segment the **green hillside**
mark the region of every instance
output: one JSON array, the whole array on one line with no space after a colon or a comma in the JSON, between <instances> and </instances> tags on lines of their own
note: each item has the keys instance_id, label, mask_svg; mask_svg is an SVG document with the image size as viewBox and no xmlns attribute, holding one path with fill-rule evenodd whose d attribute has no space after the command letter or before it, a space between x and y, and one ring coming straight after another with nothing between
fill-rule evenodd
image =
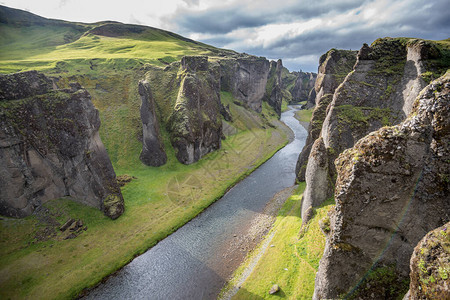
<instances>
[{"instance_id":1,"label":"green hillside","mask_svg":"<svg viewBox=\"0 0 450 300\"><path fill-rule=\"evenodd\" d=\"M170 32L145 26L133 25L128 25L116 22L102 22L90 24L68 22L43 18L27 12L0 6L0 73L7 73L35 69L52 73L65 72L76 74L90 73L90 61L95 59L97 64L112 64L115 71L135 68L146 63L161 66L180 59L183 55L197 55L220 56L234 53L233 51L223 50L191 40Z\"/></svg>"},{"instance_id":2,"label":"green hillside","mask_svg":"<svg viewBox=\"0 0 450 300\"><path fill-rule=\"evenodd\" d=\"M168 159L167 164L159 168L144 166L139 159L142 143L142 124L139 110L141 101L137 89L138 83L149 70L157 77L168 64L180 60L183 55L206 55L213 60L238 55L233 51L220 49L185 38L170 32L148 27L110 22L88 24L46 19L27 12L0 6L0 74L31 70L38 70L53 78L60 88L67 87L71 81L77 81L91 94L93 103L100 113L101 124L100 135L110 157L117 175L134 179L122 188L125 204L125 213L113 222L99 211L65 199L60 199L44 204L48 209L44 216L31 216L20 220L5 218L0 220L0 299L21 298L46 299L74 297L84 289L94 285L191 219L227 191L229 187L240 180L272 155L287 142L286 133L272 108L264 102L262 114L254 113L237 104L229 92L221 92L221 101L229 106L234 120L226 123L226 140L222 142L222 149L211 153L192 165L183 165L176 159L166 127L168 106L165 99L174 92L156 89L156 105ZM72 240L64 240L55 222L64 223L69 217L83 220L89 230ZM171 194L173 181L182 181L188 178L196 178L201 184L192 188L177 187ZM163 76L157 80L166 80Z\"/></svg>"}]
</instances>

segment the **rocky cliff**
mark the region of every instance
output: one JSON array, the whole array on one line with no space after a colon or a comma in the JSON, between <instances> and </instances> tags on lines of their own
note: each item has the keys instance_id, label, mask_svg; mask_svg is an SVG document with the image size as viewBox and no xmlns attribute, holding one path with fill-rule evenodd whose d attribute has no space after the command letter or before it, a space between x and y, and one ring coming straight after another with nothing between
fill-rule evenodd
<instances>
[{"instance_id":1,"label":"rocky cliff","mask_svg":"<svg viewBox=\"0 0 450 300\"><path fill-rule=\"evenodd\" d=\"M335 195L336 207L329 212L330 228L324 252L316 278L314 299L352 297L383 299L401 297L406 292L410 258L414 248L423 236L429 231L450 221L450 71L444 76L433 82L423 90L414 102L408 119L396 126L382 128L361 139L351 148L343 152L336 161L337 178ZM363 56L367 47L363 47L359 59ZM400 102L397 106L402 109L404 103ZM325 143L321 140L318 144L324 147ZM395 46L402 55L403 49ZM363 62L370 65L377 62ZM386 97L384 101L394 101ZM338 94L333 101L339 99ZM350 75L346 79L354 77Z\"/></svg>"},{"instance_id":2,"label":"rocky cliff","mask_svg":"<svg viewBox=\"0 0 450 300\"><path fill-rule=\"evenodd\" d=\"M334 161L342 151L353 146L358 140L367 134L383 126L397 124L403 120L410 111L415 98L420 90L425 86L424 74L434 69L432 62L442 56L439 50L434 43L420 40L384 38L377 40L370 46L364 45L358 53L357 61L353 69L336 89L329 104L319 136L312 145L306 168L305 177L307 185L304 196L302 211L302 217L310 206L315 207L333 195L333 188L336 177ZM327 90L325 88L317 93L317 98L321 99ZM319 75L318 82L322 80Z\"/></svg>"},{"instance_id":3,"label":"rocky cliff","mask_svg":"<svg viewBox=\"0 0 450 300\"><path fill-rule=\"evenodd\" d=\"M145 164L151 166L160 166L166 163L167 159L167 156L164 149L164 144L160 134L159 121L156 113L155 102L148 82L144 80L139 82L138 88L141 101L140 113L143 127L143 137L142 141L143 147L140 156L140 160Z\"/></svg>"},{"instance_id":4,"label":"rocky cliff","mask_svg":"<svg viewBox=\"0 0 450 300\"><path fill-rule=\"evenodd\" d=\"M50 79L35 71L26 72L0 76L0 125L0 214L13 217L23 217L31 214L38 207L49 200L66 196L70 196L75 201L100 209L108 216L114 219L120 216L124 210L123 198L116 181L116 177L108 156L99 136L100 119L97 111L92 104L90 95L77 84L72 84L72 89L54 90Z\"/></svg>"},{"instance_id":5,"label":"rocky cliff","mask_svg":"<svg viewBox=\"0 0 450 300\"><path fill-rule=\"evenodd\" d=\"M140 159L147 165L158 166L164 164L167 159L159 126L164 126L175 150L177 159L184 164L190 164L197 161L206 154L220 148L222 135L222 118L229 122L234 120L228 107L221 103L220 91L230 92L240 105L258 112L262 112L262 104L265 100L280 116L283 93L281 74L283 68L281 60L270 62L264 58L260 58L242 54L221 59L210 59L205 56L184 56L180 62L174 62L163 69L152 66L138 86L141 99L141 119L143 123L143 148Z\"/></svg>"},{"instance_id":6,"label":"rocky cliff","mask_svg":"<svg viewBox=\"0 0 450 300\"><path fill-rule=\"evenodd\" d=\"M317 73L297 71L289 72L289 69L283 68L281 77L282 83L283 88L289 93L288 97L289 103L297 103L305 101L308 101L308 108L314 106L315 93L314 88L315 82L317 77ZM309 104L310 100L308 99L312 99L312 105Z\"/></svg>"},{"instance_id":7,"label":"rocky cliff","mask_svg":"<svg viewBox=\"0 0 450 300\"><path fill-rule=\"evenodd\" d=\"M319 138L323 123L326 116L328 106L331 102L335 90L344 80L346 75L352 70L356 60L357 51L331 49L320 58L317 78L314 82L314 87L311 91L308 100L308 107L315 106L308 130L308 136L302 151L299 156L296 167L297 180L301 181L305 181L305 173L309 155L314 142Z\"/></svg>"},{"instance_id":8,"label":"rocky cliff","mask_svg":"<svg viewBox=\"0 0 450 300\"><path fill-rule=\"evenodd\" d=\"M310 95L315 86L315 82L317 78L317 74L309 72L305 73L303 72L299 72L296 80L295 84L290 92L292 96L293 101L299 101L297 102L307 101L307 109L312 108L315 104L315 102L311 101L314 97L310 97Z\"/></svg>"},{"instance_id":9,"label":"rocky cliff","mask_svg":"<svg viewBox=\"0 0 450 300\"><path fill-rule=\"evenodd\" d=\"M281 108L283 97L283 93L282 88L283 90L282 79L282 72L283 66L280 58L277 62L273 61L270 62L270 67L268 77L268 81L266 87L266 91L265 98L269 105L274 108L275 112L281 117Z\"/></svg>"},{"instance_id":10,"label":"rocky cliff","mask_svg":"<svg viewBox=\"0 0 450 300\"><path fill-rule=\"evenodd\" d=\"M185 57L182 59L180 72L182 73L180 87L172 115L169 120L169 125L172 145L176 150L176 155L179 161L185 164L189 164L199 160L204 155L214 150L219 149L221 145L222 129L222 124L220 116L221 103L220 102L220 77L219 64L208 63L208 57Z\"/></svg>"},{"instance_id":11,"label":"rocky cliff","mask_svg":"<svg viewBox=\"0 0 450 300\"><path fill-rule=\"evenodd\" d=\"M266 88L270 66L270 62L266 59L262 57L245 56L240 58L223 59L219 61L220 67L220 81L222 90L231 92L234 98L239 99L251 109L257 112L261 112L262 108L262 100L266 92Z\"/></svg>"}]
</instances>

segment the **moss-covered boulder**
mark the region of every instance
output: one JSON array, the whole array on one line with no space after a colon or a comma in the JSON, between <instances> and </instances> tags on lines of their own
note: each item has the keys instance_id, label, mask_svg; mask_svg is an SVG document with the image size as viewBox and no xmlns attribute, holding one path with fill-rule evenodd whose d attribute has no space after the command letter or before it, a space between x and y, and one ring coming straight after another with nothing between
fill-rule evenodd
<instances>
[{"instance_id":1,"label":"moss-covered boulder","mask_svg":"<svg viewBox=\"0 0 450 300\"><path fill-rule=\"evenodd\" d=\"M384 299L388 290L392 298L401 297L405 291L401 283L408 279L410 258L414 248L427 232L450 221L450 71L444 76L433 82L422 91L415 102L410 117L397 126L381 128L358 141L355 146L343 152L336 161L337 177L335 195L336 205L330 216L330 231L316 278L314 299L352 297ZM391 280L376 280L375 275L388 268ZM393 285L400 286L394 294L391 289Z\"/></svg>"},{"instance_id":2,"label":"moss-covered boulder","mask_svg":"<svg viewBox=\"0 0 450 300\"><path fill-rule=\"evenodd\" d=\"M412 256L410 266L411 270L410 279L411 277L409 299L450 299L450 222L428 233L418 244L415 248Z\"/></svg>"},{"instance_id":3,"label":"moss-covered boulder","mask_svg":"<svg viewBox=\"0 0 450 300\"><path fill-rule=\"evenodd\" d=\"M114 219L121 215L124 210L123 200L112 165L98 133L100 122L98 111L94 108L89 93L77 84L72 84L72 89L53 90L50 79L36 72L28 72L0 76L0 88L1 92L0 113L0 214L13 217L23 217L29 215L46 201L70 195L75 201L101 209L105 214Z\"/></svg>"}]
</instances>

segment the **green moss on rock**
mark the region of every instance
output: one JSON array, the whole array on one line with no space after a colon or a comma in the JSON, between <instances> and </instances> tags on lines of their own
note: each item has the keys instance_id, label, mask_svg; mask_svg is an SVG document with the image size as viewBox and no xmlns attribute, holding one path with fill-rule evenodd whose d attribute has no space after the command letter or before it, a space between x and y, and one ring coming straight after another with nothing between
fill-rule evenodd
<instances>
[{"instance_id":1,"label":"green moss on rock","mask_svg":"<svg viewBox=\"0 0 450 300\"><path fill-rule=\"evenodd\" d=\"M450 273L450 222L430 232L419 242L414 251L411 261L411 275L410 294L413 299L450 299L450 288L448 285L448 281Z\"/></svg>"},{"instance_id":2,"label":"green moss on rock","mask_svg":"<svg viewBox=\"0 0 450 300\"><path fill-rule=\"evenodd\" d=\"M389 266L384 266L376 267L369 271L358 286L354 289L347 299L371 299L373 294L384 299L396 299L401 300L409 288L409 279L401 276L396 271L395 266L391 265Z\"/></svg>"}]
</instances>

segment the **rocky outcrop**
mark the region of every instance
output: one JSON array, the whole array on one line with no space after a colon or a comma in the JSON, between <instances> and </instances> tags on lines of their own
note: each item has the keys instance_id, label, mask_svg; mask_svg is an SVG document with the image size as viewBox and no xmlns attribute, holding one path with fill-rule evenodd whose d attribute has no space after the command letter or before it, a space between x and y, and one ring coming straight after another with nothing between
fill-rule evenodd
<instances>
[{"instance_id":1,"label":"rocky outcrop","mask_svg":"<svg viewBox=\"0 0 450 300\"><path fill-rule=\"evenodd\" d=\"M281 60L270 62L264 58L260 58L243 54L232 57L223 58L216 61L209 61L206 56L184 56L180 62L175 62L163 68L151 67L144 79L139 86L139 92L142 100L141 111L141 117L143 124L143 150L141 154L141 160L148 165L158 166L165 163L166 159L163 143L160 137L158 125L161 121L165 125L178 160L186 165L197 161L206 154L220 148L221 144L222 132L222 118L228 122L233 122L229 104L225 105L220 101L220 91L230 92L238 104L258 112L262 112L262 102L266 101L280 116L284 90L281 77L283 69Z\"/></svg>"},{"instance_id":2,"label":"rocky outcrop","mask_svg":"<svg viewBox=\"0 0 450 300\"><path fill-rule=\"evenodd\" d=\"M399 125L381 128L358 141L355 146L343 152L336 161L337 178L335 195L336 205L330 214L330 231L316 278L314 299L352 297L384 299L401 297L406 291L401 283L409 277L409 261L414 248L427 232L450 221L450 71L448 73L425 88L415 102L409 118ZM362 53L368 48L363 47ZM389 98L383 99L389 102Z\"/></svg>"},{"instance_id":3,"label":"rocky outcrop","mask_svg":"<svg viewBox=\"0 0 450 300\"><path fill-rule=\"evenodd\" d=\"M322 126L320 135L323 141L323 145L313 144L311 152L320 153L314 156L310 155L308 159L305 178L307 185L303 201L302 214L312 205L320 204L328 198L333 196L332 188L326 194L312 187L333 186L336 176L336 172L333 162L342 151L353 146L359 139L383 126L397 124L405 119L413 98L417 96L419 87L423 85L422 73L425 69L416 69L412 72L411 65L424 65L424 61L431 56L435 57L440 54L434 53L432 44L414 40L386 38L377 40L370 46L364 45L359 52L354 70L347 75L341 85L335 90L332 101L327 109L327 114ZM324 96L325 88L317 94L316 98ZM315 145L323 149L313 149ZM316 81L320 83L321 78Z\"/></svg>"},{"instance_id":4,"label":"rocky outcrop","mask_svg":"<svg viewBox=\"0 0 450 300\"><path fill-rule=\"evenodd\" d=\"M323 123L325 119L328 105L330 104L335 90L343 81L348 73L352 70L356 60L357 51L331 49L320 58L317 78L314 82L314 87L309 96L307 107L315 107L308 131L308 136L303 149L299 156L296 167L297 180L301 181L305 181L306 168L311 149L315 141L319 138Z\"/></svg>"},{"instance_id":5,"label":"rocky outcrop","mask_svg":"<svg viewBox=\"0 0 450 300\"><path fill-rule=\"evenodd\" d=\"M270 62L269 76L266 88L266 93L265 97L269 105L274 108L275 112L281 117L281 107L283 98L282 89L282 85L281 74L283 67L281 59L280 58L277 62L273 61Z\"/></svg>"},{"instance_id":6,"label":"rocky outcrop","mask_svg":"<svg viewBox=\"0 0 450 300\"><path fill-rule=\"evenodd\" d=\"M314 86L310 91L309 96L308 94L307 106L305 107L310 108L311 108L315 106L316 104L315 97L316 99L316 92L314 88Z\"/></svg>"},{"instance_id":7,"label":"rocky outcrop","mask_svg":"<svg viewBox=\"0 0 450 300\"><path fill-rule=\"evenodd\" d=\"M247 56L249 57L244 57L228 59L223 59L219 60L220 68L220 79L221 89L232 93L233 97L240 100L251 109L257 112L261 112L262 108L262 100L266 92L266 87L269 71L269 61L263 57L259 57Z\"/></svg>"},{"instance_id":8,"label":"rocky outcrop","mask_svg":"<svg viewBox=\"0 0 450 300\"><path fill-rule=\"evenodd\" d=\"M315 90L313 93L314 95L310 95L314 89L315 81L317 77L317 73L307 72L298 72L294 71L290 73L288 69L283 68L281 77L283 89L284 89L290 94L290 98L288 99L290 103L297 103L307 101L311 98L313 103L311 107L314 106Z\"/></svg>"},{"instance_id":9,"label":"rocky outcrop","mask_svg":"<svg viewBox=\"0 0 450 300\"><path fill-rule=\"evenodd\" d=\"M409 299L413 300L426 299L450 299L450 284L449 280L450 272L450 222L428 233L418 244L415 248L411 259L410 266L411 272L410 277L411 279L409 296L405 300Z\"/></svg>"},{"instance_id":10,"label":"rocky outcrop","mask_svg":"<svg viewBox=\"0 0 450 300\"><path fill-rule=\"evenodd\" d=\"M153 96L148 81L140 81L139 84L138 89L141 100L140 114L143 126L143 147L140 156L140 160L145 164L151 166L160 166L166 163L167 159L167 156L164 149L164 144L160 135L159 126L159 122L157 118Z\"/></svg>"},{"instance_id":11,"label":"rocky outcrop","mask_svg":"<svg viewBox=\"0 0 450 300\"><path fill-rule=\"evenodd\" d=\"M336 89L344 80L348 73L352 71L356 61L357 51L345 50L339 50L333 48L320 57L318 72L314 87L316 94L316 105L324 95L333 94Z\"/></svg>"},{"instance_id":12,"label":"rocky outcrop","mask_svg":"<svg viewBox=\"0 0 450 300\"><path fill-rule=\"evenodd\" d=\"M123 198L116 181L116 177L111 163L99 136L100 121L98 111L94 108L89 93L77 84L73 84L71 89L53 90L51 80L39 73L33 71L0 76L0 126L0 214L13 217L26 217L47 201L69 195L76 201L100 209L108 216L114 219L120 216L124 210Z\"/></svg>"},{"instance_id":13,"label":"rocky outcrop","mask_svg":"<svg viewBox=\"0 0 450 300\"><path fill-rule=\"evenodd\" d=\"M221 145L222 129L222 122L220 116L221 103L220 100L220 68L218 64L208 62L208 58L199 56L195 57L191 57L185 56L182 60L180 69L181 79L180 87L174 108L169 120L169 129L171 136L171 142L176 151L176 156L179 161L185 164L190 164L197 161L206 154L214 150L219 149Z\"/></svg>"},{"instance_id":14,"label":"rocky outcrop","mask_svg":"<svg viewBox=\"0 0 450 300\"><path fill-rule=\"evenodd\" d=\"M309 101L311 92L314 88L317 77L317 73L305 72L299 72L295 75L299 75L298 76L294 85L291 91L292 99L293 102L297 102L308 101L306 106L308 109L314 107L315 103Z\"/></svg>"}]
</instances>

